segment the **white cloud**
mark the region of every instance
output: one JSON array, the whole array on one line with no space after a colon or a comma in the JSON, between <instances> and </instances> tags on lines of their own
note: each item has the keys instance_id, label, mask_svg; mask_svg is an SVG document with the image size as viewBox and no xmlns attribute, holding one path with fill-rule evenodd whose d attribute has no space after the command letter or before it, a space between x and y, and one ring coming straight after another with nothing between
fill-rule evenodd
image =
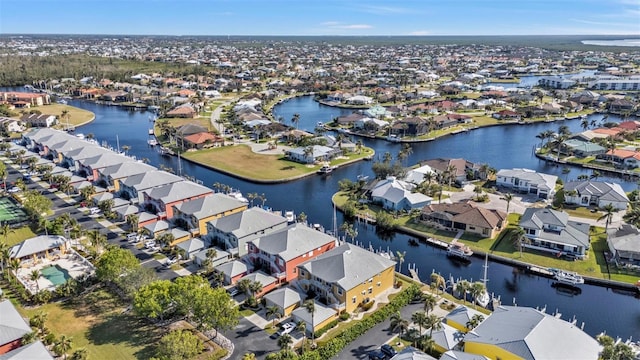
<instances>
[{"instance_id":1,"label":"white cloud","mask_svg":"<svg viewBox=\"0 0 640 360\"><path fill-rule=\"evenodd\" d=\"M334 21L326 21L328 22L324 22L321 24L331 29L356 30L366 29L370 29L374 27L373 26L366 24L346 24Z\"/></svg>"},{"instance_id":2,"label":"white cloud","mask_svg":"<svg viewBox=\"0 0 640 360\"><path fill-rule=\"evenodd\" d=\"M416 31L411 32L407 35L418 36L430 35L431 33L432 32L425 30L418 30Z\"/></svg>"}]
</instances>

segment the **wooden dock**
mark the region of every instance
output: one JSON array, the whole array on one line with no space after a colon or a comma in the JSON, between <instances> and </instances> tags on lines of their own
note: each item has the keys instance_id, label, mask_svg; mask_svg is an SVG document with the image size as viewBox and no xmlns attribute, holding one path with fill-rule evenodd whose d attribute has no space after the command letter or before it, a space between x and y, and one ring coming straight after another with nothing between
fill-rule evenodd
<instances>
[{"instance_id":1,"label":"wooden dock","mask_svg":"<svg viewBox=\"0 0 640 360\"><path fill-rule=\"evenodd\" d=\"M411 269L410 267L409 272L413 280L421 283L421 281L418 275L418 274L415 269Z\"/></svg>"},{"instance_id":2,"label":"wooden dock","mask_svg":"<svg viewBox=\"0 0 640 360\"><path fill-rule=\"evenodd\" d=\"M545 268L543 268L536 266L532 265L527 268L528 270L529 271L540 276L549 277L553 277L554 275L555 274L551 271Z\"/></svg>"},{"instance_id":3,"label":"wooden dock","mask_svg":"<svg viewBox=\"0 0 640 360\"><path fill-rule=\"evenodd\" d=\"M450 244L444 241L443 241L429 237L428 236L425 240L427 243L432 245L435 246L446 249L448 248Z\"/></svg>"}]
</instances>

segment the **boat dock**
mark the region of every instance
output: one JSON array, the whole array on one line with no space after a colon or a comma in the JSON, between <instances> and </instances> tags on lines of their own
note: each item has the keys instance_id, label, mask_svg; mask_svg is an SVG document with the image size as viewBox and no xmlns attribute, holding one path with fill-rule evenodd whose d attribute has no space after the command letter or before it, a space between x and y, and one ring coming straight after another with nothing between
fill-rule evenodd
<instances>
[{"instance_id":1,"label":"boat dock","mask_svg":"<svg viewBox=\"0 0 640 360\"><path fill-rule=\"evenodd\" d=\"M545 277L553 277L554 273L546 268L542 268L537 266L531 265L532 266L528 266L527 270L537 275Z\"/></svg>"},{"instance_id":2,"label":"boat dock","mask_svg":"<svg viewBox=\"0 0 640 360\"><path fill-rule=\"evenodd\" d=\"M417 268L415 264L408 264L408 270L413 280L419 283L423 283L422 282L419 277Z\"/></svg>"},{"instance_id":3,"label":"boat dock","mask_svg":"<svg viewBox=\"0 0 640 360\"><path fill-rule=\"evenodd\" d=\"M424 239L428 244L445 249L447 249L448 248L450 244L444 241L436 239L429 237L428 237Z\"/></svg>"}]
</instances>

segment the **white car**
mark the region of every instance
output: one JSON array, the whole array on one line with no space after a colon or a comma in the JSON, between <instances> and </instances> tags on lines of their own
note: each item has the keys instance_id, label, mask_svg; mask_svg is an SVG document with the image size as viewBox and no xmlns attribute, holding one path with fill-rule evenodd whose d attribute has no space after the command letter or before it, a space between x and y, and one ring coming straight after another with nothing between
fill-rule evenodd
<instances>
[{"instance_id":1,"label":"white car","mask_svg":"<svg viewBox=\"0 0 640 360\"><path fill-rule=\"evenodd\" d=\"M167 259L166 264L168 265L172 265L178 262L178 259L174 257L172 258Z\"/></svg>"},{"instance_id":2,"label":"white car","mask_svg":"<svg viewBox=\"0 0 640 360\"><path fill-rule=\"evenodd\" d=\"M145 247L148 249L152 249L150 248L156 247L156 245L155 241L151 240L146 242L145 243Z\"/></svg>"},{"instance_id":3,"label":"white car","mask_svg":"<svg viewBox=\"0 0 640 360\"><path fill-rule=\"evenodd\" d=\"M292 322L289 322L282 325L280 330L276 333L278 337L283 335L291 333L294 329L296 325L296 324Z\"/></svg>"},{"instance_id":4,"label":"white car","mask_svg":"<svg viewBox=\"0 0 640 360\"><path fill-rule=\"evenodd\" d=\"M7 190L7 192L12 193L16 193L21 191L21 189L19 187L15 186Z\"/></svg>"},{"instance_id":5,"label":"white car","mask_svg":"<svg viewBox=\"0 0 640 360\"><path fill-rule=\"evenodd\" d=\"M100 209L97 207L91 207L89 210L89 211L91 215L95 215L100 213Z\"/></svg>"}]
</instances>

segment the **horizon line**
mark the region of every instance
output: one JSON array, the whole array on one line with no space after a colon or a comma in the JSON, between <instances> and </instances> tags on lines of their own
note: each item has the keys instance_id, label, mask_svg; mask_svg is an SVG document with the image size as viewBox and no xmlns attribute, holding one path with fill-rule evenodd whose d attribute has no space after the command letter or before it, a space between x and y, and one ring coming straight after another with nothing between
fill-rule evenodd
<instances>
[{"instance_id":1,"label":"horizon line","mask_svg":"<svg viewBox=\"0 0 640 360\"><path fill-rule=\"evenodd\" d=\"M314 35L308 34L270 34L266 35L248 34L182 34L139 34L95 33L0 33L0 37L5 36L22 36L26 35L31 36L127 36L155 36L178 37L276 37L507 37L530 36L558 37L561 36L601 36L614 37L630 36L640 38L640 34L476 34L472 35L468 34L397 34L393 35L375 34L318 34Z\"/></svg>"}]
</instances>

